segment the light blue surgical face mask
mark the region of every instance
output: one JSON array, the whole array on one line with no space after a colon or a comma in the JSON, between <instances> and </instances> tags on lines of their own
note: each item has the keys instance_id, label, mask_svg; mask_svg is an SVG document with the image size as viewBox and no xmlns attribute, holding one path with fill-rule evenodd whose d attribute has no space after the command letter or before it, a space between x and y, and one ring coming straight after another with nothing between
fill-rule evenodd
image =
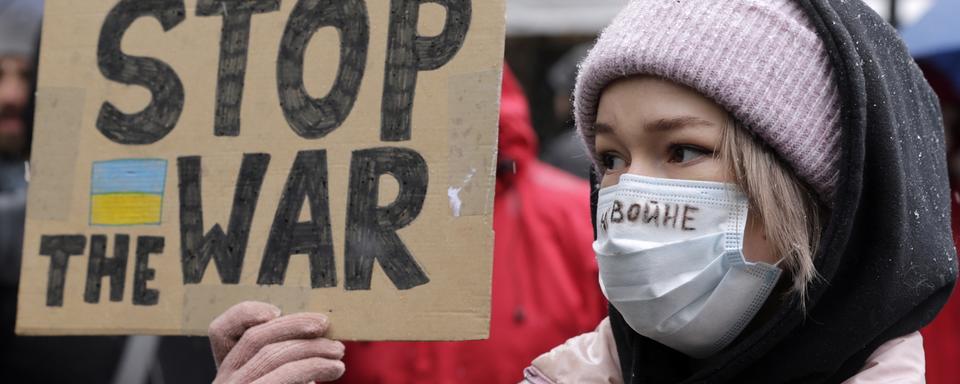
<instances>
[{"instance_id":1,"label":"light blue surgical face mask","mask_svg":"<svg viewBox=\"0 0 960 384\"><path fill-rule=\"evenodd\" d=\"M601 287L608 300L622 315L631 328L640 334L692 357L703 358L718 352L738 336L764 303L778 281L781 270L774 265L745 261L742 250L748 207L748 198L733 184L653 178L624 174L617 185L601 189L599 193L597 215L597 239L593 244L599 266Z\"/></svg>"}]
</instances>

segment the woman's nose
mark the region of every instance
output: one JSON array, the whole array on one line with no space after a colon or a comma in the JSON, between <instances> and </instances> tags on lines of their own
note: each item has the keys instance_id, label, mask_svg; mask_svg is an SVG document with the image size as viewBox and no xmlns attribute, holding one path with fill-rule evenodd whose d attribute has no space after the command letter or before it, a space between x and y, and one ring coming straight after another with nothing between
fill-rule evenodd
<instances>
[{"instance_id":1,"label":"woman's nose","mask_svg":"<svg viewBox=\"0 0 960 384\"><path fill-rule=\"evenodd\" d=\"M654 161L640 157L634 156L633 159L629 165L626 173L631 174L649 177L663 178L667 178L664 168Z\"/></svg>"}]
</instances>

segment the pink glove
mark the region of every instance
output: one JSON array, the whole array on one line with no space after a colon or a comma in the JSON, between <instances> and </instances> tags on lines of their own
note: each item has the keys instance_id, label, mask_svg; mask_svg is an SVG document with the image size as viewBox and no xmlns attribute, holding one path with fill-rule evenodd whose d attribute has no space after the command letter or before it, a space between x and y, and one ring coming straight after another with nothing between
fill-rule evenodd
<instances>
[{"instance_id":1,"label":"pink glove","mask_svg":"<svg viewBox=\"0 0 960 384\"><path fill-rule=\"evenodd\" d=\"M281 316L281 310L275 306L259 302L243 302L232 307L211 322L208 332L215 360L218 366L218 373L214 383L230 384L267 383L288 384L332 381L343 375L345 368L342 359L345 347L342 343L322 337L328 328L329 320L322 314L304 313Z\"/></svg>"}]
</instances>

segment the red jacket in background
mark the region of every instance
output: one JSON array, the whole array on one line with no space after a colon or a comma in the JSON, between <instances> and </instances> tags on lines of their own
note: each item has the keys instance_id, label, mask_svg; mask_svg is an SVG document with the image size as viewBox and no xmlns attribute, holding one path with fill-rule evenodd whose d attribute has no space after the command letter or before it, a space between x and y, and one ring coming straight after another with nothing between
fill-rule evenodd
<instances>
[{"instance_id":1,"label":"red jacket in background","mask_svg":"<svg viewBox=\"0 0 960 384\"><path fill-rule=\"evenodd\" d=\"M524 95L512 73L505 67L500 117L499 156L493 224L495 236L490 339L481 341L453 342L403 342L347 343L345 359L346 373L339 383L518 383L522 378L522 372L534 358L574 336L593 329L606 314L606 304L599 289L596 264L591 245L593 238L589 204L589 184L537 160L537 142L530 123L528 106Z\"/></svg>"},{"instance_id":2,"label":"red jacket in background","mask_svg":"<svg viewBox=\"0 0 960 384\"><path fill-rule=\"evenodd\" d=\"M960 288L959 283L950 298L934 320L921 330L923 340L926 364L926 384L949 384L960 383L960 294L957 293ZM943 103L960 105L960 96L954 90L951 80L944 74L935 68L919 62L926 78ZM955 245L960 245L960 183L953 179L951 202L953 236ZM960 132L954 127L946 127L948 159L954 157L960 148ZM956 178L957 169L951 169L952 179ZM951 168L957 165L948 163Z\"/></svg>"},{"instance_id":3,"label":"red jacket in background","mask_svg":"<svg viewBox=\"0 0 960 384\"><path fill-rule=\"evenodd\" d=\"M959 283L950 298L934 320L921 330L923 340L926 365L926 384L947 384L960 383L960 296L957 292L960 287ZM960 190L954 187L951 198L952 224L955 245L960 245Z\"/></svg>"}]
</instances>

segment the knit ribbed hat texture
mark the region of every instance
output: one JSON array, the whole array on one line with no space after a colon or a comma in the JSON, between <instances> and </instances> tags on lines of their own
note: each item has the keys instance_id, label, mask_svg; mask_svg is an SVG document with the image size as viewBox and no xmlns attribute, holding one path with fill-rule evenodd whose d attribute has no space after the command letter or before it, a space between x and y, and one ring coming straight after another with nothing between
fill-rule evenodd
<instances>
[{"instance_id":1,"label":"knit ribbed hat texture","mask_svg":"<svg viewBox=\"0 0 960 384\"><path fill-rule=\"evenodd\" d=\"M602 33L581 65L574 97L576 122L590 152L594 152L594 127L600 95L606 86L617 79L640 74L657 76L691 87L722 106L783 158L803 180L813 187L823 200L830 202L838 175L840 104L831 66L825 48L801 9L790 0L633 0Z\"/></svg>"},{"instance_id":2,"label":"knit ribbed hat texture","mask_svg":"<svg viewBox=\"0 0 960 384\"><path fill-rule=\"evenodd\" d=\"M43 0L0 0L0 56L17 56L30 58L34 56L37 45L43 9Z\"/></svg>"}]
</instances>

